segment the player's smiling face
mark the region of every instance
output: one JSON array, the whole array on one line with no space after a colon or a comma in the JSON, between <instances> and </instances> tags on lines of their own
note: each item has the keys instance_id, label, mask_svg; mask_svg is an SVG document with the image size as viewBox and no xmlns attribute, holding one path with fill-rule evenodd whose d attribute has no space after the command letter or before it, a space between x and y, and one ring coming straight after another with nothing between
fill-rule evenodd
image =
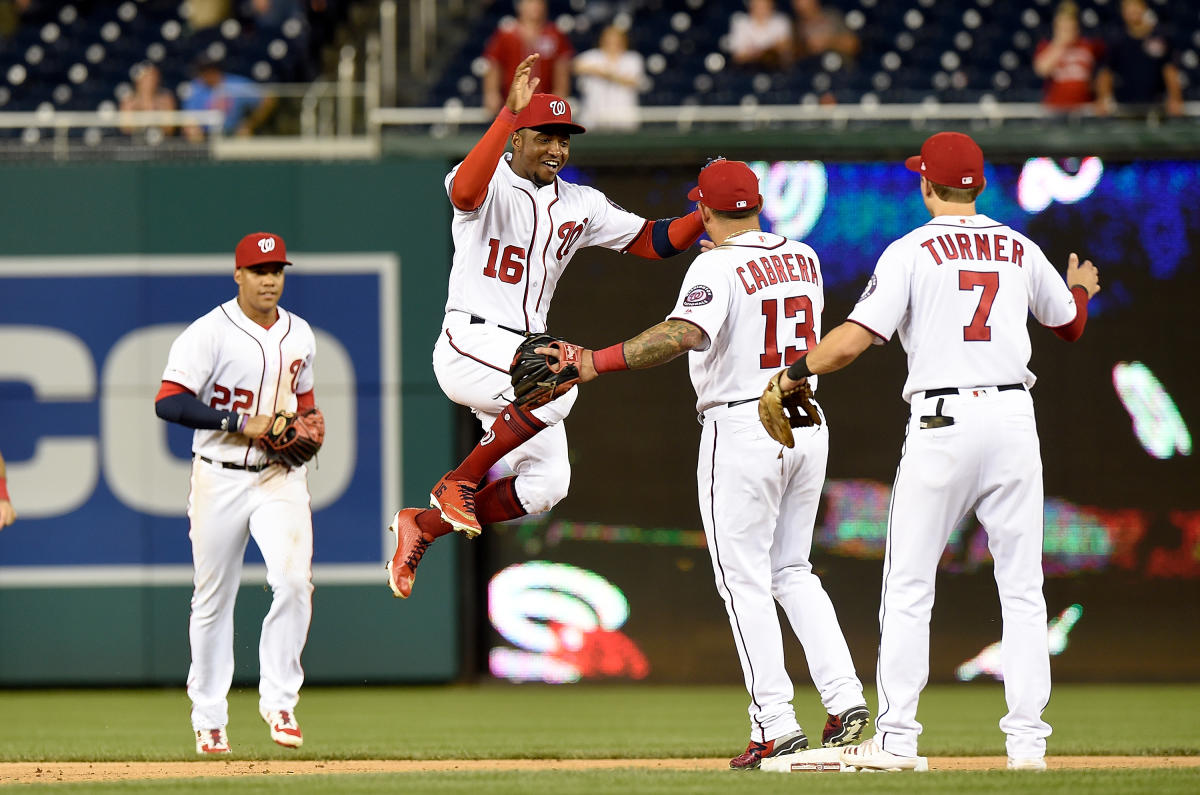
<instances>
[{"instance_id":1,"label":"player's smiling face","mask_svg":"<svg viewBox=\"0 0 1200 795\"><path fill-rule=\"evenodd\" d=\"M512 166L515 173L522 177L530 180L540 187L551 184L569 158L570 135L563 132L525 128L518 131L514 137Z\"/></svg>"},{"instance_id":2,"label":"player's smiling face","mask_svg":"<svg viewBox=\"0 0 1200 795\"><path fill-rule=\"evenodd\" d=\"M238 296L239 304L248 317L260 323L273 321L276 315L276 309L284 284L284 266L280 264L261 264L234 270L235 282L239 285Z\"/></svg>"}]
</instances>

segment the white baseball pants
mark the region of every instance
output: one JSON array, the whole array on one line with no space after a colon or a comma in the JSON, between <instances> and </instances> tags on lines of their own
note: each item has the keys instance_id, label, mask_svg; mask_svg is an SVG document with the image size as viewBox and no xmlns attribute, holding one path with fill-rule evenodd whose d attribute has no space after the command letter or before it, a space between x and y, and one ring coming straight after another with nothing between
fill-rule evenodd
<instances>
[{"instance_id":1,"label":"white baseball pants","mask_svg":"<svg viewBox=\"0 0 1200 795\"><path fill-rule=\"evenodd\" d=\"M800 729L793 709L794 686L785 668L782 635L775 604L780 604L804 650L810 672L827 712L835 714L866 701L832 603L812 569L810 554L814 525L825 476L829 435L825 425L796 430L796 447L785 449L767 435L757 416L757 400L730 408L721 407L705 412L697 473L699 502L718 591L724 600L750 698L751 739L765 742Z\"/></svg>"},{"instance_id":2,"label":"white baseball pants","mask_svg":"<svg viewBox=\"0 0 1200 795\"><path fill-rule=\"evenodd\" d=\"M225 727L228 721L227 697L234 671L234 609L248 539L253 537L265 560L268 583L272 590L272 605L262 624L259 647L260 679L260 710L294 710L303 680L301 657L311 620L313 530L305 467L288 470L274 465L258 473L228 469L196 458L193 463L188 509L195 574L189 626L192 660L187 683L194 729Z\"/></svg>"},{"instance_id":3,"label":"white baseball pants","mask_svg":"<svg viewBox=\"0 0 1200 795\"><path fill-rule=\"evenodd\" d=\"M1010 758L1042 758L1051 727L1040 718L1051 693L1046 607L1042 591L1043 488L1040 449L1031 397L1025 390L999 391L989 388L938 398L913 397L904 447L893 491L886 547L880 615L881 636L877 674L879 700L876 733L885 750L908 756L916 755L921 725L916 719L919 693L927 682L929 667L929 627L937 568L952 529L972 509L987 533L1002 609L1003 626L1001 652L1008 712L1000 722ZM954 424L944 428L920 429L920 416L934 415L941 400L943 414L954 418Z\"/></svg>"},{"instance_id":4,"label":"white baseball pants","mask_svg":"<svg viewBox=\"0 0 1200 795\"><path fill-rule=\"evenodd\" d=\"M472 410L486 432L490 429L501 411L515 399L509 371L514 354L523 337L492 324L472 324L468 314L455 311L447 314L433 353L433 368L440 387L451 400ZM530 413L549 426L504 457L504 461L518 476L516 483L517 495L526 511L532 514L546 511L566 496L571 481L567 439L563 419L568 415L578 396L578 389L572 390Z\"/></svg>"}]
</instances>

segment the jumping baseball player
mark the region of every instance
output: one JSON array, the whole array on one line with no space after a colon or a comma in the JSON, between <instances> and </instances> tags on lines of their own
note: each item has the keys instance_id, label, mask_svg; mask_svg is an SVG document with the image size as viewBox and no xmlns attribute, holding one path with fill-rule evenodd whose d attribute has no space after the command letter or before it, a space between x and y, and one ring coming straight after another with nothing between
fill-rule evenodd
<instances>
[{"instance_id":1,"label":"jumping baseball player","mask_svg":"<svg viewBox=\"0 0 1200 795\"><path fill-rule=\"evenodd\" d=\"M758 423L757 399L745 391L766 373L812 349L819 337L823 292L820 262L811 246L760 230L761 197L756 176L745 163L717 159L704 168L689 198L698 202L705 230L717 247L698 256L688 270L674 310L666 320L628 341L594 352L563 342L539 351L563 362L577 362L581 383L609 371L654 367L689 351L689 368L703 427L697 472L700 507L718 590L724 600L750 698L751 740L745 752L730 761L731 769L757 769L762 759L807 749L809 741L797 721L792 704L793 686L784 665L783 642L775 604L779 602L804 649L812 676L828 714L821 741L826 747L855 742L870 719L863 692L832 604L810 562L812 535L826 470L828 431L823 422L806 428L795 448L782 452Z\"/></svg>"},{"instance_id":2,"label":"jumping baseball player","mask_svg":"<svg viewBox=\"0 0 1200 795\"><path fill-rule=\"evenodd\" d=\"M433 353L434 374L448 398L471 409L487 432L475 449L431 489L431 510L406 509L398 512L390 528L398 535L397 551L389 566L389 586L396 597L410 595L416 566L428 545L453 529L474 538L484 525L550 509L567 494L570 475L566 435L562 422L575 402L575 391L532 411L516 407L508 370L525 333L545 331L550 303L562 273L578 248L600 246L652 259L674 256L696 242L703 229L696 211L682 218L648 221L613 204L598 190L564 181L558 175L569 159L572 135L585 129L572 121L570 105L555 95L534 93L538 82L530 77L536 54L522 61L513 80L505 108L467 157L447 175L446 186L454 211L452 230L455 249L444 322ZM477 488L490 468L503 457L516 474ZM512 153L504 156L505 143L511 141Z\"/></svg>"},{"instance_id":3,"label":"jumping baseball player","mask_svg":"<svg viewBox=\"0 0 1200 795\"><path fill-rule=\"evenodd\" d=\"M11 524L17 519L17 512L13 507L7 490L6 471L4 460L2 455L0 455L0 530Z\"/></svg>"},{"instance_id":4,"label":"jumping baseball player","mask_svg":"<svg viewBox=\"0 0 1200 795\"><path fill-rule=\"evenodd\" d=\"M983 153L965 134L945 132L931 136L905 167L920 174L920 191L932 220L887 247L850 317L779 377L778 387L787 392L803 379L842 369L873 343L881 345L897 333L908 356L908 375L902 394L912 407L892 496L883 573L877 682L879 705L874 738L841 752L845 764L882 770L915 769L921 724L916 720L918 697L928 678L929 626L938 562L953 528L972 509L987 533L1003 610L1002 658L1008 712L1001 721L1011 769L1045 769L1046 738L1052 729L1041 717L1051 691L1046 608L1042 592L1043 492L1040 452L1030 391L1036 379L1028 368L1031 346L1026 326L1028 313L1068 342L1080 338L1087 319L1087 301L1100 290L1097 268L1071 254L1064 282L1038 246L1020 233L975 211L975 199L985 186Z\"/></svg>"},{"instance_id":5,"label":"jumping baseball player","mask_svg":"<svg viewBox=\"0 0 1200 795\"><path fill-rule=\"evenodd\" d=\"M305 468L272 463L254 441L267 434L280 410L305 412L315 406L313 368L316 341L308 322L278 306L288 262L283 238L267 232L245 236L236 247L234 276L238 295L193 322L173 343L155 405L158 417L195 429L188 512L195 573L189 630L192 659L187 685L198 754L229 753L227 698L234 669L234 607L248 538L253 537L264 558L273 597L260 637L260 712L275 743L296 748L304 741L294 712L303 678L300 660L311 620L312 520Z\"/></svg>"}]
</instances>

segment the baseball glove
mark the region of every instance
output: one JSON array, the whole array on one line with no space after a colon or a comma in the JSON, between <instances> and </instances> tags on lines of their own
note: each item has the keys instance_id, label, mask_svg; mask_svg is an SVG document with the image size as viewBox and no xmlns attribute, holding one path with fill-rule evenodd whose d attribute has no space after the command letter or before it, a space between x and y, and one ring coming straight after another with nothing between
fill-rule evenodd
<instances>
[{"instance_id":1,"label":"baseball glove","mask_svg":"<svg viewBox=\"0 0 1200 795\"><path fill-rule=\"evenodd\" d=\"M781 390L780 380L784 371L780 371L772 377L760 398L758 407L760 420L768 433L775 440L789 448L795 447L792 428L807 427L822 424L822 419L813 402L813 393L807 380L802 380L798 386L786 391Z\"/></svg>"},{"instance_id":2,"label":"baseball glove","mask_svg":"<svg viewBox=\"0 0 1200 795\"><path fill-rule=\"evenodd\" d=\"M256 444L271 462L281 464L288 467L297 467L311 460L322 446L325 433L325 425L323 415L319 409L313 408L303 414L287 411L277 412L269 430L256 440Z\"/></svg>"},{"instance_id":3,"label":"baseball glove","mask_svg":"<svg viewBox=\"0 0 1200 795\"><path fill-rule=\"evenodd\" d=\"M511 382L514 388L516 406L532 409L542 406L566 392L580 381L578 366L583 348L545 333L527 335L525 340L518 346L510 367ZM544 354L534 352L539 347L556 348L561 356L557 361Z\"/></svg>"}]
</instances>

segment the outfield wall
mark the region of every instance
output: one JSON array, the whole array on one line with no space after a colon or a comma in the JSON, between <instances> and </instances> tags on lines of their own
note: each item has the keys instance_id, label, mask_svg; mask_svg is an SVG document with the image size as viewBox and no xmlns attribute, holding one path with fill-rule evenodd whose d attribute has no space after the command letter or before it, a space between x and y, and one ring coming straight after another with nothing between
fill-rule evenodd
<instances>
[{"instance_id":1,"label":"outfield wall","mask_svg":"<svg viewBox=\"0 0 1200 795\"><path fill-rule=\"evenodd\" d=\"M152 402L171 341L187 323L234 294L232 250L244 233L265 229L284 236L293 262L281 304L306 318L318 333L317 396L328 418L329 440L310 475L315 531L313 626L304 662L309 681L436 681L454 678L460 668L456 545L431 551L422 568L422 589L408 605L393 600L385 587L383 563L392 551L384 529L392 512L404 504L422 504L427 484L451 466L452 411L434 381L428 358L442 312L449 256L441 163L396 160L373 164L143 164L7 165L1 168L0 283L0 441L20 521L0 534L0 684L181 683L188 667L187 620L191 573L186 510L191 432L156 419ZM238 677L252 680L257 668L257 629L268 601L260 558L251 543L237 615Z\"/></svg>"}]
</instances>

